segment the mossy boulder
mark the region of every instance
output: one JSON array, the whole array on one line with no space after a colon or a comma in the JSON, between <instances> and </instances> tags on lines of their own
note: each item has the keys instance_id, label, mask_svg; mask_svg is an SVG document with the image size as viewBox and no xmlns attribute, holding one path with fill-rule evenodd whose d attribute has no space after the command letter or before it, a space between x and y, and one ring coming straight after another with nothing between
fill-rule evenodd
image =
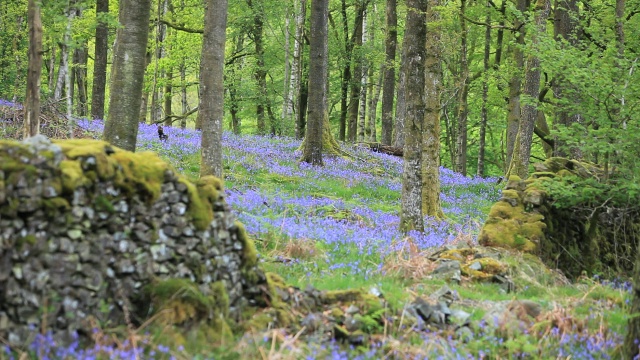
<instances>
[{"instance_id":1,"label":"mossy boulder","mask_svg":"<svg viewBox=\"0 0 640 360\"><path fill-rule=\"evenodd\" d=\"M599 201L586 195L594 192L593 186L605 187L600 180L613 175L591 163L569 159L555 157L534 165L536 171L526 181L514 176L509 179L499 201L493 205L477 239L481 245L502 247L519 250L540 256L547 265L559 268L572 279L583 274L628 272L633 268L634 253L640 234L640 219L636 211L628 211L628 207L618 208L608 205L606 200ZM583 201L576 200L576 193L587 200Z\"/></svg>"}]
</instances>

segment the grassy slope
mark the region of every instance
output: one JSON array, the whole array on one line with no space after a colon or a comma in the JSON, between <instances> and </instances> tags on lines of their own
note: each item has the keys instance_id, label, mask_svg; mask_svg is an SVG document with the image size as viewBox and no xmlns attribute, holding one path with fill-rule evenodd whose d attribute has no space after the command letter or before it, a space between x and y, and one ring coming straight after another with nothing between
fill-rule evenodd
<instances>
[{"instance_id":1,"label":"grassy slope","mask_svg":"<svg viewBox=\"0 0 640 360\"><path fill-rule=\"evenodd\" d=\"M427 296L442 285L443 281L426 278L420 259L407 259L406 245L410 242L420 254L447 243L473 242L489 206L498 198L499 188L493 179L467 179L443 168L441 175L443 206L448 219L442 223L427 218L428 228L425 234L412 234L409 241L397 232L401 173L401 159L373 153L363 149L346 147L354 159L327 159L324 168L312 168L299 163L298 140L225 134L223 140L225 160L225 184L229 203L256 241L265 269L280 274L291 284L301 287L311 284L320 289L342 289L358 287L375 287L382 291L393 306L399 309L417 296ZM541 303L559 327L544 337L534 334L519 334L505 338L492 330L465 343L432 334L419 334L401 329L388 329L381 348L367 350L319 346L295 341L292 334L283 334L281 338L288 346L276 340L275 331L263 334L248 334L232 343L216 344L217 349L197 338L172 338L163 330L151 332L151 347L157 348L155 358L264 358L378 358L394 353L397 358L513 358L516 354L529 353L528 358L613 358L626 322L625 311L629 296L626 286L612 286L588 279L569 285L556 285L548 272L520 254L507 254L506 262L512 265L519 289L515 294L501 294L495 285L465 282L450 287L464 300L460 306L470 312L475 321L484 315L482 304L487 301L531 299ZM156 151L186 175L196 178L199 170L199 135L193 131L165 128L170 137L167 143L158 143L155 127L140 125L139 147ZM101 123L83 124L93 134L100 133ZM588 330L578 332L571 324L584 320Z\"/></svg>"}]
</instances>

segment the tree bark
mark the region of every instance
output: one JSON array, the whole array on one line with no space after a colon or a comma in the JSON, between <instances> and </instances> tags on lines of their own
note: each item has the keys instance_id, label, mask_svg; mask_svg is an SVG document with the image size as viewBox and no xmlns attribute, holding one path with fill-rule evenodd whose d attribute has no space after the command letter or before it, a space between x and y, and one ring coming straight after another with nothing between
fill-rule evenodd
<instances>
[{"instance_id":1,"label":"tree bark","mask_svg":"<svg viewBox=\"0 0 640 360\"><path fill-rule=\"evenodd\" d=\"M560 48L573 47L577 45L580 37L580 31L578 22L579 10L578 4L576 0L556 0L554 14L554 37L559 44ZM581 115L577 113L572 113L558 105L556 115L556 120L554 123L554 128L563 127L567 128L580 121ZM573 147L569 149L566 148L566 142L557 138L554 139L554 156L565 157L569 155L576 159L580 159L582 155L579 149ZM561 75L554 83L553 92L556 99L562 99L566 98L564 91L566 84Z\"/></svg>"},{"instance_id":2,"label":"tree bark","mask_svg":"<svg viewBox=\"0 0 640 360\"><path fill-rule=\"evenodd\" d=\"M365 128L366 122L367 106L368 84L370 80L368 74L370 65L368 59L364 58L361 61L362 66L361 71L361 83L359 99L359 106L357 128L357 142L363 142L365 138ZM368 34L367 14L366 10L363 17L362 34L362 39L361 41L363 46L367 44L369 33Z\"/></svg>"},{"instance_id":3,"label":"tree bark","mask_svg":"<svg viewBox=\"0 0 640 360\"><path fill-rule=\"evenodd\" d=\"M359 108L360 92L362 84L362 59L361 55L355 56L351 52L353 66L351 86L350 87L350 100L347 109L347 132L346 139L352 142L356 142L358 113ZM356 17L354 27L354 32L351 41L353 44L352 50L359 49L362 45L363 22L364 20L365 6L362 1L358 1L356 8Z\"/></svg>"},{"instance_id":4,"label":"tree bark","mask_svg":"<svg viewBox=\"0 0 640 360\"><path fill-rule=\"evenodd\" d=\"M206 0L205 20L200 68L200 89L198 118L202 126L202 138L201 143L202 151L200 176L213 175L222 179L223 172L222 149L224 86L224 62L228 4L227 0Z\"/></svg>"},{"instance_id":5,"label":"tree bark","mask_svg":"<svg viewBox=\"0 0 640 360\"><path fill-rule=\"evenodd\" d=\"M397 91L396 110L394 123L393 140L393 145L396 147L404 147L405 143L405 127L406 109L405 92L406 78L404 72L400 71ZM401 68L406 67L405 62L407 61L404 56L404 49L401 58ZM406 38L403 41L403 49L408 46Z\"/></svg>"},{"instance_id":6,"label":"tree bark","mask_svg":"<svg viewBox=\"0 0 640 360\"><path fill-rule=\"evenodd\" d=\"M507 152L505 173L507 173L513 157L514 148L518 132L521 115L520 96L522 83L521 82L521 72L524 68L524 56L521 48L524 44L525 32L522 21L515 19L514 26L519 29L517 36L516 45L512 48L516 69L509 82L509 95L507 109L508 113L507 118ZM529 0L517 0L516 7L522 14L526 13L529 4Z\"/></svg>"},{"instance_id":7,"label":"tree bark","mask_svg":"<svg viewBox=\"0 0 640 360\"><path fill-rule=\"evenodd\" d=\"M253 23L250 31L255 47L256 67L254 75L258 89L258 96L256 106L256 110L257 128L258 134L266 134L266 123L265 119L267 103L267 93L266 76L267 74L265 69L264 54L263 29L264 27L264 13L262 8L263 4L254 4L253 0L247 0L247 4L253 13Z\"/></svg>"},{"instance_id":8,"label":"tree bark","mask_svg":"<svg viewBox=\"0 0 640 360\"><path fill-rule=\"evenodd\" d=\"M371 81L370 88L370 93L371 93L369 105L369 112L367 126L367 141L371 142L375 142L377 138L376 120L377 116L377 107L380 97L382 90L382 85L384 74L384 64L381 64L379 70L379 76L377 84L375 85ZM370 78L372 79L374 74L373 69L374 68L370 68Z\"/></svg>"},{"instance_id":9,"label":"tree bark","mask_svg":"<svg viewBox=\"0 0 640 360\"><path fill-rule=\"evenodd\" d=\"M304 128L300 127L301 120L303 115L303 109L301 108L302 88L302 62L304 25L306 16L306 0L300 0L300 2L293 2L300 5L296 13L296 28L294 42L294 50L292 67L291 72L291 88L293 93L292 97L293 107L293 115L292 115L295 126L295 136L299 139L303 138L304 132Z\"/></svg>"},{"instance_id":10,"label":"tree bark","mask_svg":"<svg viewBox=\"0 0 640 360\"><path fill-rule=\"evenodd\" d=\"M386 145L392 145L393 123L393 108L395 80L395 62L397 42L397 23L396 0L386 0L386 24L385 55L385 59L382 101L382 117L381 142Z\"/></svg>"},{"instance_id":11,"label":"tree bark","mask_svg":"<svg viewBox=\"0 0 640 360\"><path fill-rule=\"evenodd\" d=\"M307 128L303 153L301 161L317 166L323 166L322 152L323 142L323 129L325 122L328 126L327 97L328 45L328 0L311 0L311 17L309 75L309 86L308 117Z\"/></svg>"},{"instance_id":12,"label":"tree bark","mask_svg":"<svg viewBox=\"0 0 640 360\"><path fill-rule=\"evenodd\" d=\"M186 64L183 58L179 68L181 85L180 87L181 99L181 106L182 114L186 114L189 110L188 98L187 97L186 74ZM187 117L180 118L180 125L181 129L185 129L187 124Z\"/></svg>"},{"instance_id":13,"label":"tree bark","mask_svg":"<svg viewBox=\"0 0 640 360\"><path fill-rule=\"evenodd\" d=\"M426 20L430 30L426 37L425 84L425 115L423 119L422 146L422 209L423 215L439 218L444 217L440 202L440 179L439 175L440 157L440 103L442 83L442 71L441 67L442 55L442 50L440 42L441 32L440 17L437 9L442 5L441 0L428 0L428 7L426 15Z\"/></svg>"},{"instance_id":14,"label":"tree bark","mask_svg":"<svg viewBox=\"0 0 640 360\"><path fill-rule=\"evenodd\" d=\"M488 88L490 64L491 46L491 28L488 24L485 28L484 54L483 61L483 70L482 99L481 116L479 132L479 140L477 164L477 170L476 175L479 177L484 177L485 173L485 154L486 130L488 119L488 112L487 108L488 98ZM490 12L491 6L490 1L488 1L486 7L488 10L485 23L490 24L491 20Z\"/></svg>"},{"instance_id":15,"label":"tree bark","mask_svg":"<svg viewBox=\"0 0 640 360\"><path fill-rule=\"evenodd\" d=\"M120 0L119 7L119 20L121 27L117 30L115 46L113 52L113 62L111 75L110 88L115 90L110 92L110 108L104 130L103 138L114 145L130 151L135 151L138 126L139 114L146 61L146 52L149 28L150 8L150 0Z\"/></svg>"},{"instance_id":16,"label":"tree bark","mask_svg":"<svg viewBox=\"0 0 640 360\"><path fill-rule=\"evenodd\" d=\"M24 107L24 118L23 137L26 138L39 134L40 102L40 78L42 66L42 24L40 14L40 8L36 0L29 0L28 5L28 24L29 38L28 61L27 83Z\"/></svg>"},{"instance_id":17,"label":"tree bark","mask_svg":"<svg viewBox=\"0 0 640 360\"><path fill-rule=\"evenodd\" d=\"M229 68L228 73L229 83L228 87L230 104L229 104L231 119L231 129L234 134L240 134L241 130L241 120L238 114L239 112L239 100L237 94L237 90L242 80L242 73L239 71L235 71L241 66L234 62ZM244 45L244 34L238 34L234 39L236 53L240 52Z\"/></svg>"},{"instance_id":18,"label":"tree bark","mask_svg":"<svg viewBox=\"0 0 640 360\"><path fill-rule=\"evenodd\" d=\"M535 124L538 116L537 104L527 103L522 110L522 115L518 132L517 141L515 145L519 148L512 157L509 174L517 175L524 179L528 178L529 162ZM531 100L537 103L540 86L540 58L534 55L529 55L527 61L527 68L525 76L524 92ZM535 11L535 22L537 33L532 36L532 45L534 49L539 42L537 34L543 34L546 30L546 23L550 10L549 0L537 0ZM515 156L516 152L518 156Z\"/></svg>"},{"instance_id":19,"label":"tree bark","mask_svg":"<svg viewBox=\"0 0 640 360\"><path fill-rule=\"evenodd\" d=\"M143 86L140 109L139 114L139 123L146 123L147 121L148 110L148 106L150 91ZM151 62L152 58L152 54L151 51L147 51L145 57L145 71L148 66Z\"/></svg>"},{"instance_id":20,"label":"tree bark","mask_svg":"<svg viewBox=\"0 0 640 360\"><path fill-rule=\"evenodd\" d=\"M291 72L290 49L290 16L291 18L290 8L287 6L285 17L285 29L284 34L285 38L284 51L284 63L283 104L281 118L281 123L284 125L290 117L293 111L293 100L291 88Z\"/></svg>"},{"instance_id":21,"label":"tree bark","mask_svg":"<svg viewBox=\"0 0 640 360\"><path fill-rule=\"evenodd\" d=\"M467 28L465 19L466 13L466 0L461 0L460 11L461 42L460 55L460 77L459 81L460 85L457 114L457 129L455 165L455 171L465 176L467 172L467 129L468 103L469 81L469 71L467 57Z\"/></svg>"},{"instance_id":22,"label":"tree bark","mask_svg":"<svg viewBox=\"0 0 640 360\"><path fill-rule=\"evenodd\" d=\"M80 48L75 50L74 55L74 67L75 81L77 88L77 114L81 117L85 117L87 114L87 102L88 98L87 93L87 75L86 73L88 56L88 52L85 43Z\"/></svg>"},{"instance_id":23,"label":"tree bark","mask_svg":"<svg viewBox=\"0 0 640 360\"><path fill-rule=\"evenodd\" d=\"M422 140L422 134L425 116L425 105L427 100L425 96L425 81L426 37L427 29L426 22L427 0L407 0L407 11L405 36L402 56L403 60L401 71L406 80L405 92L406 102L405 136L401 202L400 230L405 233L412 230L423 232L424 228L422 205Z\"/></svg>"},{"instance_id":24,"label":"tree bark","mask_svg":"<svg viewBox=\"0 0 640 360\"><path fill-rule=\"evenodd\" d=\"M96 0L96 16L98 24L96 28L95 39L94 57L93 80L91 99L91 117L94 119L104 119L106 82L106 77L108 50L108 27L104 17L109 13L109 0Z\"/></svg>"}]
</instances>

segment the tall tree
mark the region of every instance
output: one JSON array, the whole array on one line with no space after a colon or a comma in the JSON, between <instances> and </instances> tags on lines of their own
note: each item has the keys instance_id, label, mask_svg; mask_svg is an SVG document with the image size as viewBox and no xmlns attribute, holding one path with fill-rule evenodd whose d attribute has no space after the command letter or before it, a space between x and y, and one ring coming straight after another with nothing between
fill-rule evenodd
<instances>
[{"instance_id":1,"label":"tall tree","mask_svg":"<svg viewBox=\"0 0 640 360\"><path fill-rule=\"evenodd\" d=\"M439 174L440 160L440 117L441 107L440 102L442 87L442 71L441 67L442 57L441 30L439 8L442 4L441 0L428 0L426 19L427 24L430 28L426 38L425 77L425 107L423 120L421 165L422 177L422 211L423 215L440 218L444 217L440 203L440 178Z\"/></svg>"},{"instance_id":2,"label":"tall tree","mask_svg":"<svg viewBox=\"0 0 640 360\"><path fill-rule=\"evenodd\" d=\"M491 20L490 12L488 11L486 16L485 39L484 46L483 69L482 99L480 124L479 133L479 139L477 163L477 171L476 175L479 177L485 177L485 157L486 135L486 130L488 119L488 112L487 108L488 102L489 78L491 47L491 28L490 24ZM486 5L487 9L491 10L491 1L488 0Z\"/></svg>"},{"instance_id":3,"label":"tall tree","mask_svg":"<svg viewBox=\"0 0 640 360\"><path fill-rule=\"evenodd\" d=\"M206 5L200 69L200 94L198 120L202 125L202 137L201 176L212 175L222 178L223 167L222 160L222 146L224 87L224 82L223 78L228 0L207 0Z\"/></svg>"},{"instance_id":4,"label":"tall tree","mask_svg":"<svg viewBox=\"0 0 640 360\"><path fill-rule=\"evenodd\" d=\"M571 49L577 45L581 36L578 24L579 9L577 0L556 0L554 12L554 36L560 48ZM566 128L571 126L572 124L580 122L581 116L579 113L566 111L562 106L558 106L554 128L561 126ZM576 148L567 149L564 141L558 138L554 139L554 151L556 156L566 156L569 154L574 158L581 158L580 151ZM559 73L560 77L555 79L553 89L554 96L558 99L571 101L574 99L566 99L565 90L567 83Z\"/></svg>"},{"instance_id":5,"label":"tall tree","mask_svg":"<svg viewBox=\"0 0 640 360\"><path fill-rule=\"evenodd\" d=\"M104 119L106 82L107 59L108 49L108 26L105 18L109 12L109 0L96 0L96 18L98 23L96 28L95 37L94 62L93 75L93 81L91 97L91 117L94 119Z\"/></svg>"},{"instance_id":6,"label":"tall tree","mask_svg":"<svg viewBox=\"0 0 640 360\"><path fill-rule=\"evenodd\" d=\"M545 33L546 29L546 23L550 10L550 5L549 0L537 0L535 7L535 28L536 32L532 37L531 43L532 47L532 52L527 59L527 69L525 75L524 93L528 96L528 102L523 106L520 123L509 170L507 174L517 175L524 179L528 176L529 166L529 161L535 124L538 116L538 108L537 103L540 87L540 59L535 53L535 49L539 42L539 36Z\"/></svg>"},{"instance_id":7,"label":"tall tree","mask_svg":"<svg viewBox=\"0 0 640 360\"><path fill-rule=\"evenodd\" d=\"M135 151L140 106L146 61L146 52L149 29L150 7L150 0L121 0L119 4L119 21L121 26L116 32L116 41L113 52L113 63L111 73L110 88L118 91L110 91L110 108L104 130L103 138L117 146L130 151Z\"/></svg>"},{"instance_id":8,"label":"tall tree","mask_svg":"<svg viewBox=\"0 0 640 360\"><path fill-rule=\"evenodd\" d=\"M460 87L458 100L457 119L455 166L456 171L466 176L467 168L467 127L468 106L469 80L469 68L467 56L467 40L466 11L466 0L460 0L460 13L459 18L461 31L460 39L461 43L460 50L460 66L459 79Z\"/></svg>"},{"instance_id":9,"label":"tall tree","mask_svg":"<svg viewBox=\"0 0 640 360\"><path fill-rule=\"evenodd\" d=\"M26 93L24 105L24 129L23 134L24 138L37 135L39 133L40 103L40 79L42 64L42 26L39 3L35 0L29 0L28 5L28 24L29 32L28 67Z\"/></svg>"},{"instance_id":10,"label":"tall tree","mask_svg":"<svg viewBox=\"0 0 640 360\"><path fill-rule=\"evenodd\" d=\"M427 100L425 96L425 59L427 55L426 45L427 33L426 15L427 7L427 0L407 0L406 29L402 57L402 66L401 71L405 79L405 88L406 116L404 120L405 139L403 159L403 168L401 202L401 220L400 227L401 231L406 232L413 230L420 232L424 231L424 227L422 207L422 140L423 124L425 117L425 105Z\"/></svg>"},{"instance_id":11,"label":"tall tree","mask_svg":"<svg viewBox=\"0 0 640 360\"><path fill-rule=\"evenodd\" d=\"M297 6L295 17L295 28L294 45L293 60L291 68L291 88L290 101L292 102L293 112L292 116L295 124L295 136L299 139L303 138L304 132L304 128L301 126L303 117L302 102L302 74L303 63L302 59L304 40L304 27L306 15L306 0L301 0L298 2L294 2Z\"/></svg>"},{"instance_id":12,"label":"tall tree","mask_svg":"<svg viewBox=\"0 0 640 360\"><path fill-rule=\"evenodd\" d=\"M360 92L362 85L362 57L360 53L354 55L354 50L359 50L362 46L362 38L365 12L369 0L358 0L356 7L356 16L352 38L351 36L352 48L352 80L350 83L350 90L349 103L347 107L347 129L346 139L355 143L357 134L357 125L360 96Z\"/></svg>"},{"instance_id":13,"label":"tall tree","mask_svg":"<svg viewBox=\"0 0 640 360\"><path fill-rule=\"evenodd\" d=\"M392 141L393 123L393 109L395 80L395 62L397 42L397 21L396 0L386 0L386 27L385 50L385 58L382 100L382 116L381 143L387 145L391 145Z\"/></svg>"},{"instance_id":14,"label":"tall tree","mask_svg":"<svg viewBox=\"0 0 640 360\"><path fill-rule=\"evenodd\" d=\"M523 17L527 10L529 5L529 0L516 0L516 8L520 14L516 18L514 25L517 30L516 44L512 47L512 51L516 68L509 81L509 91L507 109L507 127L506 131L507 153L505 167L505 174L510 166L515 145L519 127L521 115L521 107L520 100L522 81L522 73L525 64L524 59L523 48L525 40L525 29Z\"/></svg>"},{"instance_id":15,"label":"tall tree","mask_svg":"<svg viewBox=\"0 0 640 360\"><path fill-rule=\"evenodd\" d=\"M324 124L328 124L327 93L328 63L328 0L311 0L311 25L309 51L309 87L308 118L302 160L304 162L319 166L323 165L323 161L322 156Z\"/></svg>"}]
</instances>

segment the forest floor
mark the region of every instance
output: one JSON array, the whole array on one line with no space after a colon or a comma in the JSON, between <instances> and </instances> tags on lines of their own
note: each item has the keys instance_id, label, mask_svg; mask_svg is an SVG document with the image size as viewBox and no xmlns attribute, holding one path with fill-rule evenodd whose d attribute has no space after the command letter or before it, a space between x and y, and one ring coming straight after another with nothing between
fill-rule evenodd
<instances>
[{"instance_id":1,"label":"forest floor","mask_svg":"<svg viewBox=\"0 0 640 360\"><path fill-rule=\"evenodd\" d=\"M371 337L357 343L341 341L318 343L287 328L260 329L219 344L204 343L197 337L172 338L160 328L149 327L140 331L146 342L143 358L166 359L378 359L382 358L433 359L618 359L626 326L630 287L627 282L584 277L570 283L556 272L520 253L479 248L475 239L492 203L498 200L501 187L494 178L469 178L441 168L441 198L446 220L426 219L426 233L405 236L398 232L401 184L402 158L372 152L366 147L342 145L352 158L326 158L324 167L312 167L300 162L299 141L291 138L225 134L223 138L226 200L256 243L265 270L279 274L289 285L304 289L310 285L319 290L340 290L360 288L383 296L387 305L398 316L375 329ZM507 291L498 284L474 281L464 276L455 281L432 275L435 267L433 256L439 249L470 248L497 252L515 286ZM199 173L199 134L191 129L164 128L169 140L159 142L155 126L140 125L138 148L157 152L183 174L196 179ZM429 326L416 319L409 321L410 314L403 312L420 298L426 299L446 286L453 299L448 305L470 330L462 334L454 327ZM487 314L510 311L502 305L527 300L539 309L526 319L517 315L514 323L491 321ZM82 121L80 125L88 137L100 135L103 123ZM125 358L125 352L113 351L111 358Z\"/></svg>"}]
</instances>

